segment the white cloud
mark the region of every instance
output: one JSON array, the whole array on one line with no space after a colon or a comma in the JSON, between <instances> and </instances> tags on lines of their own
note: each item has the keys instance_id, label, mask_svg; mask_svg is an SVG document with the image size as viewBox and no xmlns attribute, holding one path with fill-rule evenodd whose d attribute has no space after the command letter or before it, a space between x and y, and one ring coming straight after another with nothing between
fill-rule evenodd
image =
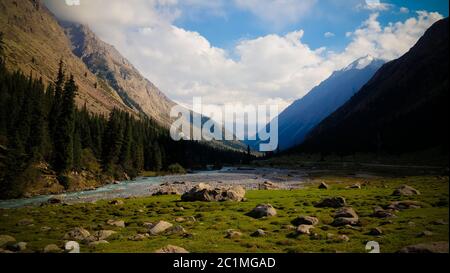
<instances>
[{"instance_id":1,"label":"white cloud","mask_svg":"<svg viewBox=\"0 0 450 273\"><path fill-rule=\"evenodd\" d=\"M226 103L260 104L269 103L277 103L281 110L294 100L304 95L312 88L328 77L335 70L343 68L358 58L368 55L389 60L399 57L412 47L430 25L443 17L437 13L420 12L404 22L395 22L384 27L378 22L378 13L373 13L358 29L348 32L349 45L341 52L332 52L323 47L315 49L302 42L303 30L298 30L282 35L273 34L253 39L242 40L229 52L223 49L212 46L208 40L198 33L174 26L173 22L183 11L175 0L129 0L126 5L120 0L96 0L82 3L83 9L60 10L52 6L53 10L60 16L87 24L106 41L112 44L126 57L147 77L172 99L185 105L191 105L193 96L202 96L204 103L220 105ZM100 13L100 3L109 4L108 12ZM235 58L230 58L231 53Z\"/></svg>"},{"instance_id":2,"label":"white cloud","mask_svg":"<svg viewBox=\"0 0 450 273\"><path fill-rule=\"evenodd\" d=\"M361 3L357 5L357 9L360 9L374 11L385 11L390 9L394 6L392 4L384 3L383 3L379 0L365 0L365 3Z\"/></svg>"},{"instance_id":3,"label":"white cloud","mask_svg":"<svg viewBox=\"0 0 450 273\"><path fill-rule=\"evenodd\" d=\"M325 38L330 38L335 37L335 34L331 32L328 32L324 33L324 35Z\"/></svg>"},{"instance_id":4,"label":"white cloud","mask_svg":"<svg viewBox=\"0 0 450 273\"><path fill-rule=\"evenodd\" d=\"M401 7L400 9L400 13L405 13L405 14L410 12L408 8L406 7Z\"/></svg>"}]
</instances>

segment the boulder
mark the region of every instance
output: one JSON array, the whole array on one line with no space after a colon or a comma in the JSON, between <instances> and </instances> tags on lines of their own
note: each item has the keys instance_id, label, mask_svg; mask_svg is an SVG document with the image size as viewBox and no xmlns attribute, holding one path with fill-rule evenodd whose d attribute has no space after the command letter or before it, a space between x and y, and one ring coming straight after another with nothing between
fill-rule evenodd
<instances>
[{"instance_id":1,"label":"boulder","mask_svg":"<svg viewBox=\"0 0 450 273\"><path fill-rule=\"evenodd\" d=\"M158 221L149 231L149 233L152 235L156 235L164 232L173 226L171 223L164 221Z\"/></svg>"},{"instance_id":2,"label":"boulder","mask_svg":"<svg viewBox=\"0 0 450 273\"><path fill-rule=\"evenodd\" d=\"M362 188L361 184L357 183L352 185L346 188L350 189L361 189Z\"/></svg>"},{"instance_id":3,"label":"boulder","mask_svg":"<svg viewBox=\"0 0 450 273\"><path fill-rule=\"evenodd\" d=\"M340 235L339 235L336 237L336 241L347 242L351 239L346 235L342 234Z\"/></svg>"},{"instance_id":4,"label":"boulder","mask_svg":"<svg viewBox=\"0 0 450 273\"><path fill-rule=\"evenodd\" d=\"M319 223L319 219L315 217L309 216L300 216L293 220L291 223L296 226L303 225L311 225L313 226L318 224Z\"/></svg>"},{"instance_id":5,"label":"boulder","mask_svg":"<svg viewBox=\"0 0 450 273\"><path fill-rule=\"evenodd\" d=\"M338 208L346 206L346 202L345 198L341 197L334 197L330 198L326 198L322 200L322 201L315 205L315 207L322 208L330 207L333 208Z\"/></svg>"},{"instance_id":6,"label":"boulder","mask_svg":"<svg viewBox=\"0 0 450 273\"><path fill-rule=\"evenodd\" d=\"M259 186L259 190L275 190L281 188L276 184L274 183L269 181L265 181L265 182L260 184Z\"/></svg>"},{"instance_id":7,"label":"boulder","mask_svg":"<svg viewBox=\"0 0 450 273\"><path fill-rule=\"evenodd\" d=\"M27 248L27 243L25 242L18 242L20 243L13 244L8 246L8 249L15 252L25 251Z\"/></svg>"},{"instance_id":8,"label":"boulder","mask_svg":"<svg viewBox=\"0 0 450 273\"><path fill-rule=\"evenodd\" d=\"M87 230L81 227L76 227L71 230L64 235L63 239L66 240L82 241L87 239L92 235Z\"/></svg>"},{"instance_id":9,"label":"boulder","mask_svg":"<svg viewBox=\"0 0 450 273\"><path fill-rule=\"evenodd\" d=\"M417 190L412 187L411 187L407 185L402 185L394 191L392 195L397 196L405 196L420 195L421 193Z\"/></svg>"},{"instance_id":10,"label":"boulder","mask_svg":"<svg viewBox=\"0 0 450 273\"><path fill-rule=\"evenodd\" d=\"M411 209L415 209L423 207L424 204L420 202L416 201L413 201L408 200L404 201L395 201L390 203L387 207L387 209L401 211L399 210Z\"/></svg>"},{"instance_id":11,"label":"boulder","mask_svg":"<svg viewBox=\"0 0 450 273\"><path fill-rule=\"evenodd\" d=\"M383 232L381 228L372 228L369 232L368 234L372 236L379 236L383 234Z\"/></svg>"},{"instance_id":12,"label":"boulder","mask_svg":"<svg viewBox=\"0 0 450 273\"><path fill-rule=\"evenodd\" d=\"M177 226L173 226L165 231L169 234L182 234L186 233L186 230L180 225L175 225Z\"/></svg>"},{"instance_id":13,"label":"boulder","mask_svg":"<svg viewBox=\"0 0 450 273\"><path fill-rule=\"evenodd\" d=\"M172 245L168 245L164 247L155 251L155 253L190 253L187 250L181 247Z\"/></svg>"},{"instance_id":14,"label":"boulder","mask_svg":"<svg viewBox=\"0 0 450 273\"><path fill-rule=\"evenodd\" d=\"M256 206L253 210L246 214L249 216L257 219L265 217L271 217L277 215L277 213L275 209L272 205L268 204L261 204L257 206Z\"/></svg>"},{"instance_id":15,"label":"boulder","mask_svg":"<svg viewBox=\"0 0 450 273\"><path fill-rule=\"evenodd\" d=\"M54 244L50 244L46 246L43 251L45 253L58 253L62 252L62 249L56 245Z\"/></svg>"},{"instance_id":16,"label":"boulder","mask_svg":"<svg viewBox=\"0 0 450 273\"><path fill-rule=\"evenodd\" d=\"M370 216L377 218L392 218L397 216L390 210L384 210L383 208L379 207L375 207L374 209L374 213Z\"/></svg>"},{"instance_id":17,"label":"boulder","mask_svg":"<svg viewBox=\"0 0 450 273\"><path fill-rule=\"evenodd\" d=\"M187 192L181 196L181 200L186 202L201 201L205 202L222 201L235 201L239 202L244 200L245 194L246 192L244 188L240 186L234 186L226 188L212 188L209 184L200 183Z\"/></svg>"},{"instance_id":18,"label":"boulder","mask_svg":"<svg viewBox=\"0 0 450 273\"><path fill-rule=\"evenodd\" d=\"M111 226L114 226L124 228L125 226L125 222L122 220L113 220L111 219L107 221L107 224Z\"/></svg>"},{"instance_id":19,"label":"boulder","mask_svg":"<svg viewBox=\"0 0 450 273\"><path fill-rule=\"evenodd\" d=\"M51 197L47 200L47 204L62 204L64 200L64 196L60 195L58 196L53 196Z\"/></svg>"},{"instance_id":20,"label":"boulder","mask_svg":"<svg viewBox=\"0 0 450 273\"><path fill-rule=\"evenodd\" d=\"M228 230L227 230L225 238L231 239L235 239L240 238L243 234L241 232L234 230L230 229Z\"/></svg>"},{"instance_id":21,"label":"boulder","mask_svg":"<svg viewBox=\"0 0 450 273\"><path fill-rule=\"evenodd\" d=\"M34 220L30 218L25 218L27 219L22 219L18 222L17 223L16 225L19 226L29 226L33 224L34 222Z\"/></svg>"},{"instance_id":22,"label":"boulder","mask_svg":"<svg viewBox=\"0 0 450 273\"><path fill-rule=\"evenodd\" d=\"M432 242L430 243L426 243L414 245L407 246L403 248L398 252L401 253L449 253L449 242Z\"/></svg>"},{"instance_id":23,"label":"boulder","mask_svg":"<svg viewBox=\"0 0 450 273\"><path fill-rule=\"evenodd\" d=\"M108 230L101 230L99 231L95 231L93 235L96 240L94 241L100 241L105 240L111 236L117 233L116 231Z\"/></svg>"},{"instance_id":24,"label":"boulder","mask_svg":"<svg viewBox=\"0 0 450 273\"><path fill-rule=\"evenodd\" d=\"M321 183L318 188L321 189L329 189L330 188L329 185L324 182L321 182Z\"/></svg>"},{"instance_id":25,"label":"boulder","mask_svg":"<svg viewBox=\"0 0 450 273\"><path fill-rule=\"evenodd\" d=\"M169 195L180 195L180 193L177 188L176 188L172 186L162 186L157 192L153 194L154 196Z\"/></svg>"},{"instance_id":26,"label":"boulder","mask_svg":"<svg viewBox=\"0 0 450 273\"><path fill-rule=\"evenodd\" d=\"M89 243L88 245L92 247L95 246L97 246L103 244L109 244L109 242L105 240L100 240L98 241L94 241Z\"/></svg>"},{"instance_id":27,"label":"boulder","mask_svg":"<svg viewBox=\"0 0 450 273\"><path fill-rule=\"evenodd\" d=\"M260 229L256 230L255 232L250 235L253 237L262 237L266 236L266 232L264 230Z\"/></svg>"},{"instance_id":28,"label":"boulder","mask_svg":"<svg viewBox=\"0 0 450 273\"><path fill-rule=\"evenodd\" d=\"M135 234L137 235L130 236L128 239L131 241L141 241L145 240L148 236L145 234Z\"/></svg>"},{"instance_id":29,"label":"boulder","mask_svg":"<svg viewBox=\"0 0 450 273\"><path fill-rule=\"evenodd\" d=\"M426 230L418 234L418 237L426 237L433 236L433 232Z\"/></svg>"},{"instance_id":30,"label":"boulder","mask_svg":"<svg viewBox=\"0 0 450 273\"><path fill-rule=\"evenodd\" d=\"M0 248L4 248L3 247L8 245L8 244L16 242L16 239L14 237L7 235L0 235Z\"/></svg>"},{"instance_id":31,"label":"boulder","mask_svg":"<svg viewBox=\"0 0 450 273\"><path fill-rule=\"evenodd\" d=\"M124 201L119 199L115 199L117 200L113 200L108 203L111 205L124 205Z\"/></svg>"},{"instance_id":32,"label":"boulder","mask_svg":"<svg viewBox=\"0 0 450 273\"><path fill-rule=\"evenodd\" d=\"M297 233L300 234L305 234L309 235L310 234L310 230L314 228L314 226L312 225L299 225L297 229Z\"/></svg>"},{"instance_id":33,"label":"boulder","mask_svg":"<svg viewBox=\"0 0 450 273\"><path fill-rule=\"evenodd\" d=\"M354 225L358 224L359 220L359 217L352 207L344 207L337 211L334 216L334 220L332 224L330 225L335 226L339 226Z\"/></svg>"}]
</instances>

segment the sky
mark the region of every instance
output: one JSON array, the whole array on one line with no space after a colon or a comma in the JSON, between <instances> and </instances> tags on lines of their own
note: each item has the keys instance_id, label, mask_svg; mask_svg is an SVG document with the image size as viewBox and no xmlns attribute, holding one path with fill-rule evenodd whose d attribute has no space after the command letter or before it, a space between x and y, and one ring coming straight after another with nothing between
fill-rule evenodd
<instances>
[{"instance_id":1,"label":"sky","mask_svg":"<svg viewBox=\"0 0 450 273\"><path fill-rule=\"evenodd\" d=\"M399 57L409 50L432 24L448 15L449 0L276 0L80 0L80 6L67 5L64 0L44 0L51 11L59 18L88 25L100 38L116 47L140 72L157 86L172 100L189 107L194 96L201 96L204 103L221 106L226 103L247 105L277 104L281 111L294 101L302 97L337 70L342 69L357 59L368 55L388 61Z\"/></svg>"}]
</instances>

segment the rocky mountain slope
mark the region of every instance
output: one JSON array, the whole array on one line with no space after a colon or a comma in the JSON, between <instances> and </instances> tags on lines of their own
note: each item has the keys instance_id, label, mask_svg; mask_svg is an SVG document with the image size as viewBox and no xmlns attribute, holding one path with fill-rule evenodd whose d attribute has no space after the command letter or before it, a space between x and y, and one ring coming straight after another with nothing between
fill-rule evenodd
<instances>
[{"instance_id":1,"label":"rocky mountain slope","mask_svg":"<svg viewBox=\"0 0 450 273\"><path fill-rule=\"evenodd\" d=\"M5 52L8 68L12 70L19 69L36 77L42 77L45 83L53 82L57 72L59 61L63 60L67 71L73 74L79 87L79 92L77 98L77 104L82 105L86 104L90 111L96 113L107 114L114 108L137 113L126 105L118 93L105 81L90 71L83 61L73 54L71 43L56 19L46 7L39 0L5 0L0 2L0 32L4 33Z\"/></svg>"},{"instance_id":2,"label":"rocky mountain slope","mask_svg":"<svg viewBox=\"0 0 450 273\"><path fill-rule=\"evenodd\" d=\"M351 99L339 109L317 126L309 135L304 143L296 149L301 151L346 153L369 152L408 153L433 149L442 155L448 155L449 119L448 101L449 97L449 84L448 80L449 66L449 19L447 18L434 24L408 53L398 59L385 64L365 86Z\"/></svg>"}]
</instances>

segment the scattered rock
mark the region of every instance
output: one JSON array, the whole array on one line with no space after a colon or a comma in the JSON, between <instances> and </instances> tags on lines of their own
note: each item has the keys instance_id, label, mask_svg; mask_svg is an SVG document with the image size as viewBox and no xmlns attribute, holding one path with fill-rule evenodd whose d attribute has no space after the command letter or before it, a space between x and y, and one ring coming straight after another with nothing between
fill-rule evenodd
<instances>
[{"instance_id":1,"label":"scattered rock","mask_svg":"<svg viewBox=\"0 0 450 273\"><path fill-rule=\"evenodd\" d=\"M145 222L144 224L143 222L143 227L148 228L146 229L151 229L154 225L154 224L149 222Z\"/></svg>"},{"instance_id":2,"label":"scattered rock","mask_svg":"<svg viewBox=\"0 0 450 273\"><path fill-rule=\"evenodd\" d=\"M346 235L343 234L339 235L336 237L337 242L338 241L340 241L347 242L351 239Z\"/></svg>"},{"instance_id":3,"label":"scattered rock","mask_svg":"<svg viewBox=\"0 0 450 273\"><path fill-rule=\"evenodd\" d=\"M379 207L375 207L374 210L374 214L373 212L372 217L381 218L392 218L397 216L390 210L384 210L383 208Z\"/></svg>"},{"instance_id":4,"label":"scattered rock","mask_svg":"<svg viewBox=\"0 0 450 273\"><path fill-rule=\"evenodd\" d=\"M44 249L44 253L58 253L62 252L62 249L56 245L54 244L51 244L47 245Z\"/></svg>"},{"instance_id":5,"label":"scattered rock","mask_svg":"<svg viewBox=\"0 0 450 273\"><path fill-rule=\"evenodd\" d=\"M433 242L431 243L426 243L414 245L407 246L403 248L398 252L401 253L449 253L449 242Z\"/></svg>"},{"instance_id":6,"label":"scattered rock","mask_svg":"<svg viewBox=\"0 0 450 273\"><path fill-rule=\"evenodd\" d=\"M266 232L264 230L260 229L256 230L255 232L250 235L253 237L262 237L266 236Z\"/></svg>"},{"instance_id":7,"label":"scattered rock","mask_svg":"<svg viewBox=\"0 0 450 273\"><path fill-rule=\"evenodd\" d=\"M108 226L109 225L123 228L125 227L125 222L122 220L111 220L113 219L107 221Z\"/></svg>"},{"instance_id":8,"label":"scattered rock","mask_svg":"<svg viewBox=\"0 0 450 273\"><path fill-rule=\"evenodd\" d=\"M357 183L352 185L346 188L350 189L361 189L362 188L361 184Z\"/></svg>"},{"instance_id":9,"label":"scattered rock","mask_svg":"<svg viewBox=\"0 0 450 273\"><path fill-rule=\"evenodd\" d=\"M446 220L440 219L439 220L433 221L430 223L433 225L448 225L448 222L444 221Z\"/></svg>"},{"instance_id":10,"label":"scattered rock","mask_svg":"<svg viewBox=\"0 0 450 273\"><path fill-rule=\"evenodd\" d=\"M88 245L92 247L93 246L97 246L103 244L109 244L109 242L105 240L100 240L98 241L94 241L89 243Z\"/></svg>"},{"instance_id":11,"label":"scattered rock","mask_svg":"<svg viewBox=\"0 0 450 273\"><path fill-rule=\"evenodd\" d=\"M231 239L235 239L240 238L243 234L241 232L230 229L231 230L227 230L225 238Z\"/></svg>"},{"instance_id":12,"label":"scattered rock","mask_svg":"<svg viewBox=\"0 0 450 273\"><path fill-rule=\"evenodd\" d=\"M75 228L74 228L65 234L63 238L65 240L69 240L82 241L87 239L92 235L87 230L81 227L77 227Z\"/></svg>"},{"instance_id":13,"label":"scattered rock","mask_svg":"<svg viewBox=\"0 0 450 273\"><path fill-rule=\"evenodd\" d=\"M368 234L372 236L379 236L383 234L383 232L381 228L372 228L369 232Z\"/></svg>"},{"instance_id":14,"label":"scattered rock","mask_svg":"<svg viewBox=\"0 0 450 273\"><path fill-rule=\"evenodd\" d=\"M52 231L52 228L47 226L42 226L41 229L41 231L46 232L50 231L51 229Z\"/></svg>"},{"instance_id":15,"label":"scattered rock","mask_svg":"<svg viewBox=\"0 0 450 273\"><path fill-rule=\"evenodd\" d=\"M352 207L344 207L336 212L334 216L334 220L332 224L330 225L337 226L354 225L358 224L359 220L359 217Z\"/></svg>"},{"instance_id":16,"label":"scattered rock","mask_svg":"<svg viewBox=\"0 0 450 273\"><path fill-rule=\"evenodd\" d=\"M250 212L246 214L249 216L257 219L265 217L271 217L277 215L277 213L274 207L270 204L261 204L257 206Z\"/></svg>"},{"instance_id":17,"label":"scattered rock","mask_svg":"<svg viewBox=\"0 0 450 273\"><path fill-rule=\"evenodd\" d=\"M309 216L300 216L292 221L291 223L296 226L303 225L311 225L313 226L318 224L319 223L319 219L315 217Z\"/></svg>"},{"instance_id":18,"label":"scattered rock","mask_svg":"<svg viewBox=\"0 0 450 273\"><path fill-rule=\"evenodd\" d=\"M173 226L171 223L164 221L160 221L154 225L149 231L150 234L152 235L156 235L166 231L167 230Z\"/></svg>"},{"instance_id":19,"label":"scattered rock","mask_svg":"<svg viewBox=\"0 0 450 273\"><path fill-rule=\"evenodd\" d=\"M330 198L326 198L322 200L322 201L315 205L315 207L322 208L330 207L333 208L338 208L346 206L346 202L345 198L341 197L334 197Z\"/></svg>"},{"instance_id":20,"label":"scattered rock","mask_svg":"<svg viewBox=\"0 0 450 273\"><path fill-rule=\"evenodd\" d=\"M108 230L99 230L101 231L96 231L93 235L96 240L94 241L100 241L105 240L111 236L117 233L116 231Z\"/></svg>"},{"instance_id":21,"label":"scattered rock","mask_svg":"<svg viewBox=\"0 0 450 273\"><path fill-rule=\"evenodd\" d=\"M392 195L397 196L405 196L420 195L421 193L417 190L407 185L402 185L394 191Z\"/></svg>"},{"instance_id":22,"label":"scattered rock","mask_svg":"<svg viewBox=\"0 0 450 273\"><path fill-rule=\"evenodd\" d=\"M321 182L321 183L318 188L321 189L329 189L330 188L329 185L324 182Z\"/></svg>"},{"instance_id":23,"label":"scattered rock","mask_svg":"<svg viewBox=\"0 0 450 273\"><path fill-rule=\"evenodd\" d=\"M64 200L64 196L60 195L58 196L53 196L51 197L47 200L47 204L62 204Z\"/></svg>"},{"instance_id":24,"label":"scattered rock","mask_svg":"<svg viewBox=\"0 0 450 273\"><path fill-rule=\"evenodd\" d=\"M177 188L176 188L172 186L162 186L157 192L153 194L154 196L169 195L180 195L180 193Z\"/></svg>"},{"instance_id":25,"label":"scattered rock","mask_svg":"<svg viewBox=\"0 0 450 273\"><path fill-rule=\"evenodd\" d=\"M265 181L265 182L259 185L259 190L275 190L280 188L279 185L278 185L274 183L269 181Z\"/></svg>"},{"instance_id":26,"label":"scattered rock","mask_svg":"<svg viewBox=\"0 0 450 273\"><path fill-rule=\"evenodd\" d=\"M145 234L135 234L137 235L130 236L128 239L131 241L141 241L145 240L148 236Z\"/></svg>"},{"instance_id":27,"label":"scattered rock","mask_svg":"<svg viewBox=\"0 0 450 273\"><path fill-rule=\"evenodd\" d=\"M17 240L13 237L8 235L0 235L0 248L2 248L7 245L11 243L17 242L15 241Z\"/></svg>"},{"instance_id":28,"label":"scattered rock","mask_svg":"<svg viewBox=\"0 0 450 273\"><path fill-rule=\"evenodd\" d=\"M25 242L21 242L17 243L13 245L12 244L12 249L10 250L17 252L21 251L25 251L27 248L27 243Z\"/></svg>"},{"instance_id":29,"label":"scattered rock","mask_svg":"<svg viewBox=\"0 0 450 273\"><path fill-rule=\"evenodd\" d=\"M300 234L305 234L309 235L310 234L310 230L314 228L314 226L312 225L299 225L297 229L297 233Z\"/></svg>"},{"instance_id":30,"label":"scattered rock","mask_svg":"<svg viewBox=\"0 0 450 273\"><path fill-rule=\"evenodd\" d=\"M176 219L175 217L175 222L181 223L186 221L187 220L183 217L177 217Z\"/></svg>"},{"instance_id":31,"label":"scattered rock","mask_svg":"<svg viewBox=\"0 0 450 273\"><path fill-rule=\"evenodd\" d=\"M186 233L186 231L181 225L178 225L174 226L166 230L168 231L165 231L169 234L182 234Z\"/></svg>"},{"instance_id":32,"label":"scattered rock","mask_svg":"<svg viewBox=\"0 0 450 273\"><path fill-rule=\"evenodd\" d=\"M18 224L15 225L20 226L29 226L33 224L34 222L34 220L29 218L25 219L23 219L16 223Z\"/></svg>"},{"instance_id":33,"label":"scattered rock","mask_svg":"<svg viewBox=\"0 0 450 273\"><path fill-rule=\"evenodd\" d=\"M408 200L406 201L397 201L390 203L390 204L387 208L387 209L396 210L414 209L415 209L423 207L423 203L416 201L412 201Z\"/></svg>"},{"instance_id":34,"label":"scattered rock","mask_svg":"<svg viewBox=\"0 0 450 273\"><path fill-rule=\"evenodd\" d=\"M418 237L426 237L433 236L433 232L426 230L424 231L422 231L419 235L418 233Z\"/></svg>"},{"instance_id":35,"label":"scattered rock","mask_svg":"<svg viewBox=\"0 0 450 273\"><path fill-rule=\"evenodd\" d=\"M155 253L190 253L187 250L181 247L172 245L167 245L167 246L162 248L155 251Z\"/></svg>"},{"instance_id":36,"label":"scattered rock","mask_svg":"<svg viewBox=\"0 0 450 273\"><path fill-rule=\"evenodd\" d=\"M234 186L226 188L212 188L209 184L200 183L194 187L188 192L181 196L181 200L186 202L201 201L207 202L220 201L235 201L239 202L244 200L246 191L243 187L239 186Z\"/></svg>"},{"instance_id":37,"label":"scattered rock","mask_svg":"<svg viewBox=\"0 0 450 273\"><path fill-rule=\"evenodd\" d=\"M111 205L124 205L124 201L119 199L115 199L117 200L113 200L108 203Z\"/></svg>"}]
</instances>

